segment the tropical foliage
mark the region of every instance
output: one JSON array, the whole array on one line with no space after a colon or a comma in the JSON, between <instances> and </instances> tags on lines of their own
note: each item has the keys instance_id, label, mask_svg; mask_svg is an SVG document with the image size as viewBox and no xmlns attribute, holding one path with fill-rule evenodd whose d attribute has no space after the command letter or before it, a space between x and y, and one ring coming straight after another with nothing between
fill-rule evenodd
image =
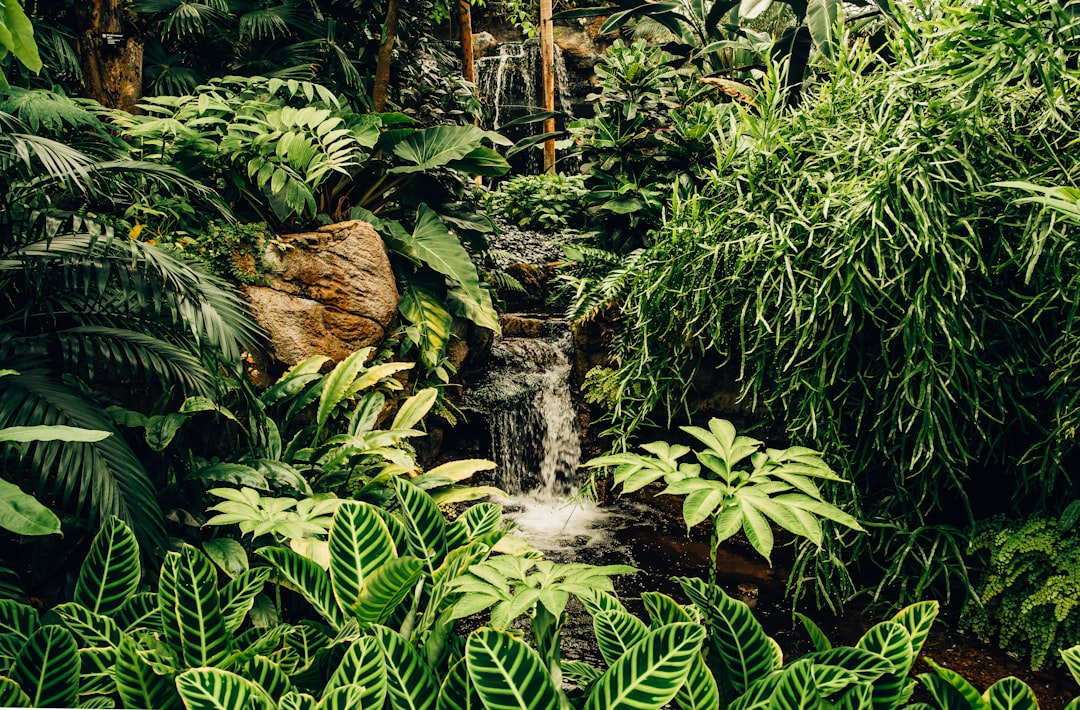
<instances>
[{"instance_id":1,"label":"tropical foliage","mask_svg":"<svg viewBox=\"0 0 1080 710\"><path fill-rule=\"evenodd\" d=\"M1075 110L1077 70L1065 57L1080 31L1074 15L1056 3L1017 2L923 10L899 19L888 64L862 43L835 57L832 71L798 109L788 109L776 70L767 74L751 106L739 110L706 188L671 203L672 217L621 279L622 323L615 345L623 394L612 415L621 434L694 405L698 383L714 381L711 372L728 362L747 399L783 422L792 437L843 455L854 514L869 525L870 536L828 536L828 556L806 553L800 579L821 584L829 600L846 596L835 560L856 559L862 578L889 577L936 582L939 595L967 582L954 531L1009 504L1053 511L1073 498L1063 464L1075 450L1075 386L1068 363L1075 350L1075 227L1056 220L1003 180L1068 185L1076 177L1069 147L1078 139L1067 117ZM999 31L1003 25L1024 27L1022 38ZM1038 65L1035 48L1057 58ZM980 495L993 487L996 501Z\"/></svg>"}]
</instances>

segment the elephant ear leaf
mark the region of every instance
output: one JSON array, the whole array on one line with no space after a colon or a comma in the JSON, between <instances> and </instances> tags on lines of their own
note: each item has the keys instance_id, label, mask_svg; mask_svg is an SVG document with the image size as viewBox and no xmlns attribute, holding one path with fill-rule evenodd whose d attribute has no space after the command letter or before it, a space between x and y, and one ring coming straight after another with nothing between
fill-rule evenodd
<instances>
[{"instance_id":1,"label":"elephant ear leaf","mask_svg":"<svg viewBox=\"0 0 1080 710\"><path fill-rule=\"evenodd\" d=\"M95 613L110 616L117 613L126 600L137 591L142 574L138 545L134 534L128 525L113 515L106 522L94 539L79 574L74 594L74 601Z\"/></svg>"},{"instance_id":2,"label":"elephant ear leaf","mask_svg":"<svg viewBox=\"0 0 1080 710\"><path fill-rule=\"evenodd\" d=\"M180 552L169 552L164 559L159 579L159 604L164 634L170 645L179 650L186 667L215 666L226 658L231 650L232 635L228 632L220 601L216 571L207 557L194 547L185 546Z\"/></svg>"},{"instance_id":3,"label":"elephant ear leaf","mask_svg":"<svg viewBox=\"0 0 1080 710\"><path fill-rule=\"evenodd\" d=\"M468 637L465 654L468 675L475 690L486 708L499 708L503 710L560 710L560 699L551 677L539 655L525 643L504 631L487 628L475 632Z\"/></svg>"},{"instance_id":4,"label":"elephant ear leaf","mask_svg":"<svg viewBox=\"0 0 1080 710\"><path fill-rule=\"evenodd\" d=\"M276 704L267 692L253 682L230 672L215 668L195 668L180 673L176 678L176 688L187 710L235 710L241 708L248 710L276 710Z\"/></svg>"},{"instance_id":5,"label":"elephant ear leaf","mask_svg":"<svg viewBox=\"0 0 1080 710\"><path fill-rule=\"evenodd\" d=\"M424 203L418 208L413 235L398 234L407 240L407 247L426 265L448 279L451 287L450 292L451 310L480 326L493 331L497 334L501 332L497 314L492 303L490 292L481 286L476 268L468 253L435 212Z\"/></svg>"},{"instance_id":6,"label":"elephant ear leaf","mask_svg":"<svg viewBox=\"0 0 1080 710\"><path fill-rule=\"evenodd\" d=\"M28 639L16 656L10 676L28 695L30 702L29 707L74 707L77 701L80 673L77 642L71 632L61 626L49 625L38 628Z\"/></svg>"},{"instance_id":7,"label":"elephant ear leaf","mask_svg":"<svg viewBox=\"0 0 1080 710\"><path fill-rule=\"evenodd\" d=\"M697 624L681 622L667 625L651 631L624 654L596 681L585 705L585 710L658 710L673 699L685 682L693 659L698 656L705 637L705 629Z\"/></svg>"},{"instance_id":8,"label":"elephant ear leaf","mask_svg":"<svg viewBox=\"0 0 1080 710\"><path fill-rule=\"evenodd\" d=\"M412 173L446 165L451 162L461 160L473 152L485 135L484 131L474 126L457 126L445 125L412 131L401 131L403 138L395 142L391 147L391 152L397 157L410 164L391 168L389 173Z\"/></svg>"}]
</instances>

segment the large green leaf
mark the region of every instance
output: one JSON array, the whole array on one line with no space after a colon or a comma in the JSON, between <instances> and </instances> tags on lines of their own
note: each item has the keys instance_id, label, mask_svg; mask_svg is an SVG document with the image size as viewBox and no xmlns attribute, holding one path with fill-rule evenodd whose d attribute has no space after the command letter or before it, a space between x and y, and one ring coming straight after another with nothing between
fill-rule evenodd
<instances>
[{"instance_id":1,"label":"large green leaf","mask_svg":"<svg viewBox=\"0 0 1080 710\"><path fill-rule=\"evenodd\" d=\"M406 329L406 336L417 345L422 363L429 368L437 367L445 354L454 318L446 308L441 297L430 290L410 282L404 286L398 305L399 312L412 325L412 329Z\"/></svg>"},{"instance_id":2,"label":"large green leaf","mask_svg":"<svg viewBox=\"0 0 1080 710\"><path fill-rule=\"evenodd\" d=\"M427 561L433 566L446 554L446 521L432 498L425 492L405 479L393 478L392 483L403 513L403 520L407 534L409 550L416 557Z\"/></svg>"},{"instance_id":3,"label":"large green leaf","mask_svg":"<svg viewBox=\"0 0 1080 710\"><path fill-rule=\"evenodd\" d=\"M286 694L295 690L291 681L285 671L279 664L263 655L255 655L245 666L242 675L266 692L275 702Z\"/></svg>"},{"instance_id":4,"label":"large green leaf","mask_svg":"<svg viewBox=\"0 0 1080 710\"><path fill-rule=\"evenodd\" d=\"M83 646L107 648L118 648L122 638L122 632L117 623L110 617L98 614L77 603L72 602L59 605L53 608L53 612L57 614L63 621L66 627L78 636L82 641Z\"/></svg>"},{"instance_id":5,"label":"large green leaf","mask_svg":"<svg viewBox=\"0 0 1080 710\"><path fill-rule=\"evenodd\" d=\"M931 659L927 658L926 663L934 670L934 674L928 673L919 674L918 678L925 686L939 706L943 708L959 708L975 710L989 710L988 704L974 686L965 678L958 673L940 666Z\"/></svg>"},{"instance_id":6,"label":"large green leaf","mask_svg":"<svg viewBox=\"0 0 1080 710\"><path fill-rule=\"evenodd\" d=\"M808 0L806 21L814 43L822 54L828 59L835 59L838 48L836 33L837 29L837 21L841 4L840 0Z\"/></svg>"},{"instance_id":7,"label":"large green leaf","mask_svg":"<svg viewBox=\"0 0 1080 710\"><path fill-rule=\"evenodd\" d=\"M560 710L560 697L538 653L519 639L502 630L484 628L470 634L467 641L465 654L468 674L474 688L487 710Z\"/></svg>"},{"instance_id":8,"label":"large green leaf","mask_svg":"<svg viewBox=\"0 0 1080 710\"><path fill-rule=\"evenodd\" d=\"M396 556L395 546L387 528L374 506L366 503L346 502L339 507L334 516L329 533L330 568L329 572L334 595L343 610L349 610L360 599L361 592L369 577L381 566Z\"/></svg>"},{"instance_id":9,"label":"large green leaf","mask_svg":"<svg viewBox=\"0 0 1080 710\"><path fill-rule=\"evenodd\" d=\"M468 674L466 658L460 658L451 666L446 674L440 687L437 710L483 710L484 706Z\"/></svg>"},{"instance_id":10,"label":"large green leaf","mask_svg":"<svg viewBox=\"0 0 1080 710\"><path fill-rule=\"evenodd\" d=\"M117 687L114 675L114 670L118 656L118 650L114 648L79 648L78 653L80 668L79 702L81 708L92 697L98 698L94 702L105 700L111 702L107 707L112 707L112 698L116 695Z\"/></svg>"},{"instance_id":11,"label":"large green leaf","mask_svg":"<svg viewBox=\"0 0 1080 710\"><path fill-rule=\"evenodd\" d=\"M606 610L594 615L594 630L598 646L606 663L612 664L630 648L636 644L648 634L649 629L641 620L625 611L617 610Z\"/></svg>"},{"instance_id":12,"label":"large green leaf","mask_svg":"<svg viewBox=\"0 0 1080 710\"><path fill-rule=\"evenodd\" d=\"M393 710L428 710L435 707L438 693L438 685L433 675L414 648L398 633L384 626L373 626L375 637L384 655L387 681L388 699Z\"/></svg>"},{"instance_id":13,"label":"large green leaf","mask_svg":"<svg viewBox=\"0 0 1080 710\"><path fill-rule=\"evenodd\" d=\"M700 625L681 622L667 625L651 631L612 665L595 684L585 705L585 710L657 710L673 699L685 682L693 658L698 657L706 632Z\"/></svg>"},{"instance_id":14,"label":"large green leaf","mask_svg":"<svg viewBox=\"0 0 1080 710\"><path fill-rule=\"evenodd\" d=\"M278 572L277 581L300 593L334 630L340 630L345 620L343 613L336 601L333 593L329 574L314 562L289 549L268 547L259 549L258 554L271 563Z\"/></svg>"},{"instance_id":15,"label":"large green leaf","mask_svg":"<svg viewBox=\"0 0 1080 710\"><path fill-rule=\"evenodd\" d=\"M1038 710L1039 704L1033 691L1027 684L1015 677L1010 676L997 681L984 693L984 698L989 704L990 710Z\"/></svg>"},{"instance_id":16,"label":"large green leaf","mask_svg":"<svg viewBox=\"0 0 1080 710\"><path fill-rule=\"evenodd\" d=\"M359 597L352 608L357 620L362 624L383 623L390 617L407 594L413 590L425 567L424 561L414 557L401 557L389 560L366 578Z\"/></svg>"},{"instance_id":17,"label":"large green leaf","mask_svg":"<svg viewBox=\"0 0 1080 710\"><path fill-rule=\"evenodd\" d=\"M114 676L123 708L154 708L158 710L173 710L179 707L181 702L173 682L169 677L155 672L141 654L135 641L128 636L121 642L114 671Z\"/></svg>"},{"instance_id":18,"label":"large green leaf","mask_svg":"<svg viewBox=\"0 0 1080 710\"><path fill-rule=\"evenodd\" d=\"M180 552L170 552L166 554L159 577L159 605L164 633L169 644L180 653L183 663L188 667L215 666L226 658L232 650L232 634L228 631L221 607L216 571L209 559L196 548L185 544Z\"/></svg>"},{"instance_id":19,"label":"large green leaf","mask_svg":"<svg viewBox=\"0 0 1080 710\"><path fill-rule=\"evenodd\" d=\"M690 599L702 610L709 622L711 644L716 653L710 664L715 662L724 670L718 681L724 685L721 689L725 696L732 697L742 694L750 684L779 668L781 664L781 656L775 642L769 638L746 604L731 598L717 587L710 588L702 580L694 578L679 578L678 580Z\"/></svg>"},{"instance_id":20,"label":"large green leaf","mask_svg":"<svg viewBox=\"0 0 1080 710\"><path fill-rule=\"evenodd\" d=\"M29 605L23 604L12 599L0 599L0 659L11 661L23 646L28 638L39 628L40 624L38 611ZM10 664L4 663L0 665L6 666Z\"/></svg>"},{"instance_id":21,"label":"large green leaf","mask_svg":"<svg viewBox=\"0 0 1080 710\"><path fill-rule=\"evenodd\" d=\"M939 605L938 601L923 601L912 604L897 612L892 621L901 624L908 632L911 638L912 652L914 658L918 657L929 634L931 628L938 615Z\"/></svg>"},{"instance_id":22,"label":"large green leaf","mask_svg":"<svg viewBox=\"0 0 1080 710\"><path fill-rule=\"evenodd\" d=\"M183 672L176 677L176 688L187 710L237 710L241 708L248 710L276 710L276 704L266 692L252 681L230 672L215 668L195 668Z\"/></svg>"},{"instance_id":23,"label":"large green leaf","mask_svg":"<svg viewBox=\"0 0 1080 710\"><path fill-rule=\"evenodd\" d=\"M904 626L895 622L882 622L869 629L857 643L857 647L877 654L891 662L895 670L891 673L874 681L873 688L873 705L876 710L888 710L900 706L909 699L912 688L908 676L915 659L910 635Z\"/></svg>"},{"instance_id":24,"label":"large green leaf","mask_svg":"<svg viewBox=\"0 0 1080 710\"><path fill-rule=\"evenodd\" d=\"M359 706L363 707L382 708L387 690L387 673L384 663L382 651L375 637L365 636L353 642L323 689L323 695L343 686L354 684L361 686L364 690Z\"/></svg>"},{"instance_id":25,"label":"large green leaf","mask_svg":"<svg viewBox=\"0 0 1080 710\"><path fill-rule=\"evenodd\" d=\"M452 303L458 306L462 315L480 326L499 333L500 329L497 315L491 302L490 293L481 287L476 268L467 252L434 211L424 203L418 209L414 229L408 244L423 263L449 279L452 285L457 285L460 290Z\"/></svg>"},{"instance_id":26,"label":"large green leaf","mask_svg":"<svg viewBox=\"0 0 1080 710\"><path fill-rule=\"evenodd\" d=\"M446 165L452 161L461 160L474 150L485 135L485 131L474 126L461 126L443 125L419 130L403 131L399 134L403 138L393 143L390 149L393 154L410 164L392 168L389 173L412 173Z\"/></svg>"},{"instance_id":27,"label":"large green leaf","mask_svg":"<svg viewBox=\"0 0 1080 710\"><path fill-rule=\"evenodd\" d=\"M482 146L477 146L460 160L453 161L449 167L473 175L478 175L490 177L499 177L509 172L510 166L506 159L495 150Z\"/></svg>"},{"instance_id":28,"label":"large green leaf","mask_svg":"<svg viewBox=\"0 0 1080 710\"><path fill-rule=\"evenodd\" d=\"M685 683L675 697L675 701L681 710L704 710L719 707L719 690L715 679L705 662L703 654L698 654L692 661ZM653 628L676 622L691 622L695 621L688 612L669 596L655 592L642 592L642 600L649 613Z\"/></svg>"},{"instance_id":29,"label":"large green leaf","mask_svg":"<svg viewBox=\"0 0 1080 710\"><path fill-rule=\"evenodd\" d=\"M18 0L8 0L2 4L3 17L0 26L4 28L5 35L2 39L3 49L10 51L26 68L35 73L39 72L43 65L34 38L33 26Z\"/></svg>"},{"instance_id":30,"label":"large green leaf","mask_svg":"<svg viewBox=\"0 0 1080 710\"><path fill-rule=\"evenodd\" d=\"M263 567L243 571L225 585L220 592L221 609L226 628L229 633L235 633L243 623L253 605L255 597L262 591L272 572L270 568Z\"/></svg>"},{"instance_id":31,"label":"large green leaf","mask_svg":"<svg viewBox=\"0 0 1080 710\"><path fill-rule=\"evenodd\" d=\"M142 576L139 549L134 533L127 524L114 516L110 516L95 537L80 571L74 594L74 601L97 613L108 615L114 615L129 597L137 591Z\"/></svg>"},{"instance_id":32,"label":"large green leaf","mask_svg":"<svg viewBox=\"0 0 1080 710\"><path fill-rule=\"evenodd\" d=\"M33 707L32 702L29 697L22 689L17 682L8 677L0 676L0 707L23 708Z\"/></svg>"},{"instance_id":33,"label":"large green leaf","mask_svg":"<svg viewBox=\"0 0 1080 710\"><path fill-rule=\"evenodd\" d=\"M26 493L16 485L0 478L0 528L18 535L34 536L61 533L60 520L55 514L31 495Z\"/></svg>"},{"instance_id":34,"label":"large green leaf","mask_svg":"<svg viewBox=\"0 0 1080 710\"><path fill-rule=\"evenodd\" d=\"M16 656L10 675L29 697L32 707L43 708L52 707L69 708L75 706L79 685L80 665L78 655L78 646L74 637L68 630L59 626L50 625L38 628L29 638Z\"/></svg>"}]
</instances>

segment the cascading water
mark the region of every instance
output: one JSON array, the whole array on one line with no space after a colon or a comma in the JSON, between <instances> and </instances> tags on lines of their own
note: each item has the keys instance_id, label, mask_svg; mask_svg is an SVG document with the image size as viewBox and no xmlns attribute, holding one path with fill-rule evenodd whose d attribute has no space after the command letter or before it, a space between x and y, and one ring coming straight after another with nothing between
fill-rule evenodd
<instances>
[{"instance_id":1,"label":"cascading water","mask_svg":"<svg viewBox=\"0 0 1080 710\"><path fill-rule=\"evenodd\" d=\"M476 83L484 113L484 127L498 131L507 122L544 110L538 88L542 85L540 44L534 39L523 42L505 42L498 44L493 55L476 59ZM560 48L556 44L554 55L555 94L558 107L564 114L571 114L567 88L569 83L566 65ZM516 141L535 132L538 126L523 126L506 130L507 137ZM527 151L526 171L532 173L539 172L542 161L538 151Z\"/></svg>"},{"instance_id":2,"label":"cascading water","mask_svg":"<svg viewBox=\"0 0 1080 710\"><path fill-rule=\"evenodd\" d=\"M503 502L509 518L517 522L521 533L534 545L547 551L591 546L607 541L607 533L597 526L608 516L589 501L578 499L578 468L581 452L581 443L576 414L569 387L571 341L567 324L548 320L538 338L504 338L495 342L489 355L491 364L484 377L471 388L468 398L486 412L491 435L492 457L498 465L499 484L511 497Z\"/></svg>"}]
</instances>

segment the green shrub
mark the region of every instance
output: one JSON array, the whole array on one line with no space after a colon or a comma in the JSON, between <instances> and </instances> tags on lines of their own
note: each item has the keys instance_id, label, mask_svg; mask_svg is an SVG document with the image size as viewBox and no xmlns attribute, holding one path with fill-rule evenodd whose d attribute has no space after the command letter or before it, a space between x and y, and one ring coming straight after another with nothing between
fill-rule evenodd
<instances>
[{"instance_id":1,"label":"green shrub","mask_svg":"<svg viewBox=\"0 0 1080 710\"><path fill-rule=\"evenodd\" d=\"M520 227L554 230L580 229L586 225L587 212L586 199L589 193L585 186L586 177L582 175L563 175L555 173L516 176L500 184L498 190L489 194L487 202L488 209Z\"/></svg>"},{"instance_id":2,"label":"green shrub","mask_svg":"<svg viewBox=\"0 0 1080 710\"><path fill-rule=\"evenodd\" d=\"M234 223L217 220L208 224L203 231L194 235L166 231L155 236L154 242L176 252L195 257L205 263L213 273L232 278L242 283L259 284L263 271L263 255L266 243L274 237L265 222L249 223Z\"/></svg>"},{"instance_id":3,"label":"green shrub","mask_svg":"<svg viewBox=\"0 0 1080 710\"><path fill-rule=\"evenodd\" d=\"M978 596L967 603L960 621L986 641L994 640L1003 648L1028 659L1034 669L1061 664L1054 651L1080 637L1080 541L1074 532L1075 514L1059 519L1034 517L1024 521L996 517L980 523L971 541L970 551L977 559L978 578L974 587ZM1073 511L1080 513L1074 503Z\"/></svg>"},{"instance_id":4,"label":"green shrub","mask_svg":"<svg viewBox=\"0 0 1080 710\"><path fill-rule=\"evenodd\" d=\"M730 362L748 398L785 424L791 437L844 457L843 475L855 483L853 512L871 528L870 537L826 536L831 559L858 559L868 578L883 576L877 562L901 534L918 547L918 554L904 554L909 574L947 566L962 570L956 546L937 544L940 534L913 535L943 520L965 530L978 506L1020 505L1057 512L1069 485L1065 462L1075 456L1078 441L1068 423L1078 388L1068 364L1080 345L1075 305L1080 295L1075 227L1048 216L1001 182L1021 179L1040 184L1070 184L1076 176L1075 125L1062 119L1080 108L1075 88L1080 71L1061 58L1080 43L1080 26L1069 12L1050 0L1014 0L999 7L961 4L899 23L888 65L862 46L838 57L830 75L798 109L788 111L774 70L729 136L707 189L671 204L671 217L629 274L621 275L622 321L614 342L620 377L627 385L612 417L623 437L648 420L673 419L694 408L702 376ZM990 471L1001 477L1001 495L974 499L972 481ZM1022 42L1000 26L1023 27Z\"/></svg>"}]
</instances>

